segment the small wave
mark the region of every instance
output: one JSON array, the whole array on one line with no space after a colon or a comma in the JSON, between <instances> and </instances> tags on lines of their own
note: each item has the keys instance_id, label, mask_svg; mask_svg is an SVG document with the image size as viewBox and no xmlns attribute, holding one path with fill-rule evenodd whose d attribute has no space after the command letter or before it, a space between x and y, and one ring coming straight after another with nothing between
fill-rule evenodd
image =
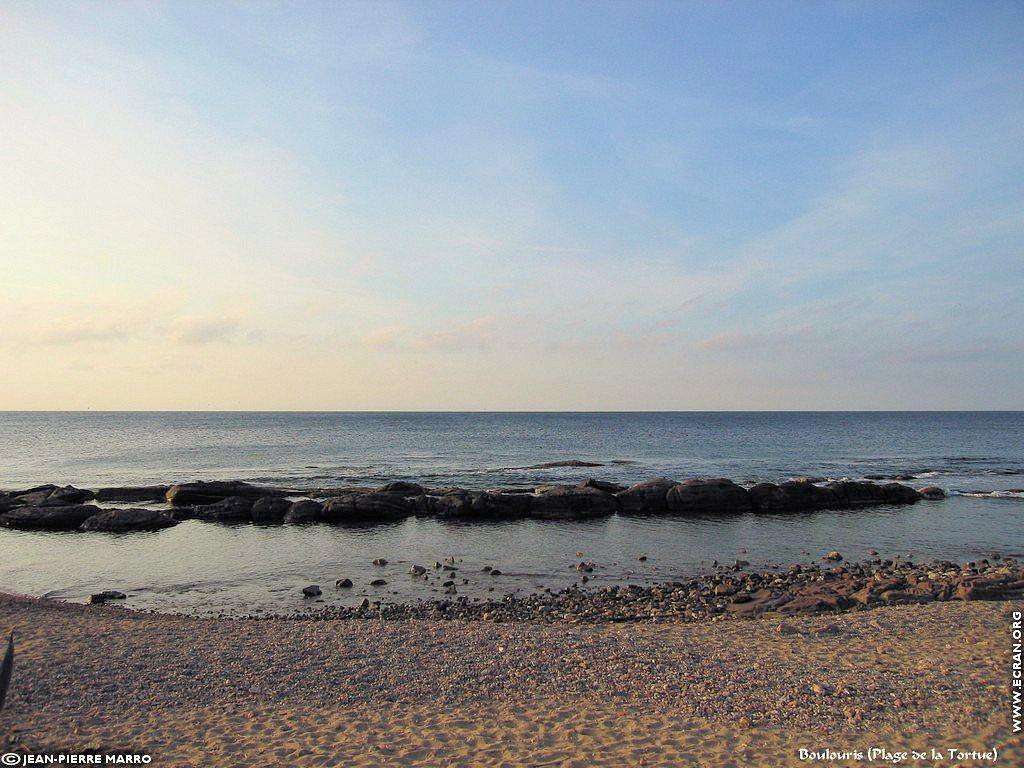
<instances>
[{"instance_id":1,"label":"small wave","mask_svg":"<svg viewBox=\"0 0 1024 768\"><path fill-rule=\"evenodd\" d=\"M980 490L971 490L965 491L961 490L951 489L949 495L963 496L975 498L1005 499L1024 500L1024 489L1013 489L986 491Z\"/></svg>"}]
</instances>

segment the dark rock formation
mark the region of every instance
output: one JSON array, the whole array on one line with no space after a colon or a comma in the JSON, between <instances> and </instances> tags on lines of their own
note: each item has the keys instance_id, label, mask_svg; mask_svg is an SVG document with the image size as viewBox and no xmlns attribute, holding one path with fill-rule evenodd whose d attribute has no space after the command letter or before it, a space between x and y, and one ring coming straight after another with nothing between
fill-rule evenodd
<instances>
[{"instance_id":1,"label":"dark rock formation","mask_svg":"<svg viewBox=\"0 0 1024 768\"><path fill-rule=\"evenodd\" d=\"M110 600L123 600L128 597L125 593L115 590L105 590L103 592L92 594L88 600L88 604L102 604Z\"/></svg>"},{"instance_id":2,"label":"dark rock formation","mask_svg":"<svg viewBox=\"0 0 1024 768\"><path fill-rule=\"evenodd\" d=\"M531 507L532 494L500 491L469 491L462 489L445 489L449 492L438 495L420 497L415 503L417 513L444 518L469 518L494 519L524 517L528 515Z\"/></svg>"},{"instance_id":3,"label":"dark rock formation","mask_svg":"<svg viewBox=\"0 0 1024 768\"><path fill-rule=\"evenodd\" d=\"M753 508L757 511L766 512L811 510L833 508L840 506L840 499L832 489L819 486L808 480L790 480L777 485L770 483L760 483L752 487L749 492Z\"/></svg>"},{"instance_id":4,"label":"dark rock formation","mask_svg":"<svg viewBox=\"0 0 1024 768\"><path fill-rule=\"evenodd\" d=\"M158 530L176 525L177 521L167 514L157 510L134 508L103 510L86 519L80 526L82 531L123 532L131 531Z\"/></svg>"},{"instance_id":5,"label":"dark rock formation","mask_svg":"<svg viewBox=\"0 0 1024 768\"><path fill-rule=\"evenodd\" d=\"M616 495L619 506L624 513L664 513L667 508L667 495L670 489L677 485L677 481L666 478L659 478L634 485Z\"/></svg>"},{"instance_id":6,"label":"dark rock formation","mask_svg":"<svg viewBox=\"0 0 1024 768\"><path fill-rule=\"evenodd\" d=\"M196 519L212 521L243 521L251 519L251 512L253 505L253 499L239 496L233 496L222 499L216 503L186 507L175 507L171 514L176 520L187 519Z\"/></svg>"},{"instance_id":7,"label":"dark rock formation","mask_svg":"<svg viewBox=\"0 0 1024 768\"><path fill-rule=\"evenodd\" d=\"M165 497L172 502L170 517L174 520L196 519L230 522L250 520L263 523L350 522L384 522L412 515L448 518L509 519L531 517L542 519L579 519L609 515L619 511L626 514L704 514L742 512L780 512L912 503L924 497L922 493L899 483L878 484L868 481L838 481L820 485L807 478L778 483L759 483L748 490L727 479L696 479L680 482L661 477L622 489L620 485L589 479L575 486L551 484L532 488L508 488L485 491L452 488L426 489L415 483L398 481L373 490L359 487L325 489L309 492L317 497L291 503L283 490L262 488L238 481L188 483L169 487ZM76 528L100 509L56 502L90 495L92 491L48 485L15 492L0 492L0 524L15 527ZM166 525L165 517L143 510L117 510L84 527L88 530L133 530ZM98 495L105 500L128 497L151 501L165 486L102 488ZM923 488L929 498L942 498L941 488Z\"/></svg>"},{"instance_id":8,"label":"dark rock formation","mask_svg":"<svg viewBox=\"0 0 1024 768\"><path fill-rule=\"evenodd\" d=\"M260 487L241 481L201 481L174 485L169 488L166 494L166 500L170 503L176 505L211 505L231 497L245 498L254 501L262 497L271 496L282 496L286 493L280 490Z\"/></svg>"},{"instance_id":9,"label":"dark rock formation","mask_svg":"<svg viewBox=\"0 0 1024 768\"><path fill-rule=\"evenodd\" d=\"M281 496L266 496L258 499L253 505L251 511L251 520L258 523L281 523L292 506L292 502ZM320 506L318 502L313 502L319 511Z\"/></svg>"},{"instance_id":10,"label":"dark rock formation","mask_svg":"<svg viewBox=\"0 0 1024 768\"><path fill-rule=\"evenodd\" d=\"M291 504L283 519L284 523L301 524L319 522L323 520L322 512L323 510L323 504L318 501L310 499L302 499Z\"/></svg>"},{"instance_id":11,"label":"dark rock formation","mask_svg":"<svg viewBox=\"0 0 1024 768\"><path fill-rule=\"evenodd\" d=\"M105 502L118 501L137 503L142 502L161 502L166 500L166 495L170 487L165 485L149 486L111 487L97 489L95 493L96 500Z\"/></svg>"},{"instance_id":12,"label":"dark rock formation","mask_svg":"<svg viewBox=\"0 0 1024 768\"><path fill-rule=\"evenodd\" d=\"M617 511L617 503L614 495L592 487L549 486L544 488L532 498L529 516L544 519L579 519L611 515Z\"/></svg>"},{"instance_id":13,"label":"dark rock formation","mask_svg":"<svg viewBox=\"0 0 1024 768\"><path fill-rule=\"evenodd\" d=\"M71 530L78 528L85 520L101 511L98 507L91 505L66 505L64 506L21 506L10 509L0 515L0 525L11 528L32 529Z\"/></svg>"},{"instance_id":14,"label":"dark rock formation","mask_svg":"<svg viewBox=\"0 0 1024 768\"><path fill-rule=\"evenodd\" d=\"M93 499L94 495L92 491L84 489L80 489L70 485L59 487L55 485L50 484L38 486L11 494L12 505L35 506L66 506L79 504Z\"/></svg>"},{"instance_id":15,"label":"dark rock formation","mask_svg":"<svg viewBox=\"0 0 1024 768\"><path fill-rule=\"evenodd\" d=\"M395 519L413 514L414 504L401 495L375 492L366 494L352 494L328 498L323 505L323 517L326 521L338 523L356 521Z\"/></svg>"},{"instance_id":16,"label":"dark rock formation","mask_svg":"<svg viewBox=\"0 0 1024 768\"><path fill-rule=\"evenodd\" d=\"M603 463L580 460L563 460L549 462L523 467L514 467L509 469L520 470L529 470L559 468L584 468L605 466Z\"/></svg>"},{"instance_id":17,"label":"dark rock formation","mask_svg":"<svg viewBox=\"0 0 1024 768\"><path fill-rule=\"evenodd\" d=\"M921 498L920 494L912 488L898 483L891 483L880 485L867 481L835 481L824 485L835 493L839 501L839 506L846 507L871 506L871 505L913 503Z\"/></svg>"},{"instance_id":18,"label":"dark rock formation","mask_svg":"<svg viewBox=\"0 0 1024 768\"><path fill-rule=\"evenodd\" d=\"M946 497L946 494L944 490L935 486L926 486L918 491L924 499L942 499Z\"/></svg>"},{"instance_id":19,"label":"dark rock formation","mask_svg":"<svg viewBox=\"0 0 1024 768\"><path fill-rule=\"evenodd\" d=\"M308 491L304 491L305 495L311 498L318 499L323 499L336 496L340 496L356 494L372 493L374 489L361 486L345 486L343 487L333 487L313 489Z\"/></svg>"},{"instance_id":20,"label":"dark rock formation","mask_svg":"<svg viewBox=\"0 0 1024 768\"><path fill-rule=\"evenodd\" d=\"M751 511L750 497L747 491L730 480L720 478L705 480L689 480L674 486L667 492L666 505L668 512L677 514L694 513L737 512Z\"/></svg>"},{"instance_id":21,"label":"dark rock formation","mask_svg":"<svg viewBox=\"0 0 1024 768\"><path fill-rule=\"evenodd\" d=\"M615 494L625 490L626 486L615 483L598 480L591 478L579 484L579 487L591 487L608 493Z\"/></svg>"},{"instance_id":22,"label":"dark rock formation","mask_svg":"<svg viewBox=\"0 0 1024 768\"><path fill-rule=\"evenodd\" d=\"M426 490L422 486L415 483L400 481L396 481L387 484L376 489L375 493L382 494L391 494L406 497L420 496L425 494Z\"/></svg>"}]
</instances>

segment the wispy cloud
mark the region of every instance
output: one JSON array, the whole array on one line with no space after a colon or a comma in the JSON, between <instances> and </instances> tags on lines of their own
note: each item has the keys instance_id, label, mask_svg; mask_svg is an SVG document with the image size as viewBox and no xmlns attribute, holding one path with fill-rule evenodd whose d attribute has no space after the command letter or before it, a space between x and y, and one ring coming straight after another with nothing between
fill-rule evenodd
<instances>
[{"instance_id":1,"label":"wispy cloud","mask_svg":"<svg viewBox=\"0 0 1024 768\"><path fill-rule=\"evenodd\" d=\"M238 317L224 316L204 316L202 317L186 317L177 319L173 324L172 335L179 342L186 345L202 346L215 343L227 343L236 340L240 333L241 321Z\"/></svg>"}]
</instances>

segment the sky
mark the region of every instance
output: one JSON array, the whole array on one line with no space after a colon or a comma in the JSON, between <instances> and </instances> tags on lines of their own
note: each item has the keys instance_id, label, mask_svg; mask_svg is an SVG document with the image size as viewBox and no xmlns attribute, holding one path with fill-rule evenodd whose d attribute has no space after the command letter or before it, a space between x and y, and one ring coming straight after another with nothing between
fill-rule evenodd
<instances>
[{"instance_id":1,"label":"sky","mask_svg":"<svg viewBox=\"0 0 1024 768\"><path fill-rule=\"evenodd\" d=\"M0 409L465 410L1020 409L1024 404L1024 7L1020 2L334 2L155 2L0 0Z\"/></svg>"}]
</instances>

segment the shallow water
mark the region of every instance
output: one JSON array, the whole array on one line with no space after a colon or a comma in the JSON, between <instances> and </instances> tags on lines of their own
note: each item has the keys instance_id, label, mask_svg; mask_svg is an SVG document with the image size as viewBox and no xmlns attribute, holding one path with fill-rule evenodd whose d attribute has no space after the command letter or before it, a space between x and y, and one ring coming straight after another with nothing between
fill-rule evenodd
<instances>
[{"instance_id":1,"label":"shallow water","mask_svg":"<svg viewBox=\"0 0 1024 768\"><path fill-rule=\"evenodd\" d=\"M796 414L787 413L633 414L33 414L0 414L0 487L20 487L43 482L73 483L84 487L204 478L239 478L300 488L407 478L433 485L485 487L600 477L628 483L655 476L728 476L742 482L809 474L830 477L913 474L912 485L934 484L974 494L902 507L779 515L724 515L679 519L616 516L589 522L513 521L490 523L414 519L377 526L233 526L191 521L161 532L118 535L0 531L0 589L77 600L103 588L127 591L131 607L202 613L286 613L324 606L298 596L302 585L320 583L326 603L357 604L364 597L397 601L441 597L444 575L429 568L429 582L410 576L409 566L456 557L458 593L474 599L566 586L580 579L574 565L583 559L597 563L588 588L626 581L641 583L669 580L740 558L755 566L814 559L835 548L850 558L865 557L873 549L888 557L970 559L996 551L1006 554L1024 551L1024 469L1024 413ZM606 464L596 468L512 469L570 457ZM353 590L335 591L333 582L346 576L356 582ZM482 573L484 565L502 569L501 577ZM391 561L382 569L369 564L379 556ZM386 578L387 587L369 587L373 578Z\"/></svg>"}]
</instances>

